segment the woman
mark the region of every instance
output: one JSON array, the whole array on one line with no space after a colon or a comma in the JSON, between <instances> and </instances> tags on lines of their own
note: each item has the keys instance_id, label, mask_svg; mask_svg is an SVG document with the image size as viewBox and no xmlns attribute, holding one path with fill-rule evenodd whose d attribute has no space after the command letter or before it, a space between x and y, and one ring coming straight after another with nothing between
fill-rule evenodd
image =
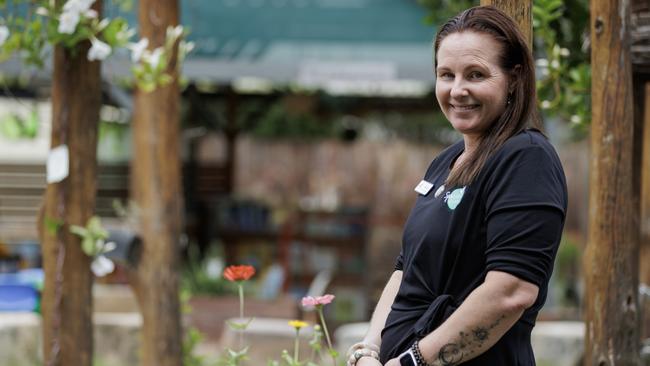
<instances>
[{"instance_id":1,"label":"woman","mask_svg":"<svg viewBox=\"0 0 650 366\"><path fill-rule=\"evenodd\" d=\"M416 190L417 200L404 228L402 249L395 267L378 303L366 338L351 348L349 364L358 366L435 365L535 365L530 336L536 317L546 298L547 286L563 228L567 203L565 177L559 160L553 148L536 127L534 66L532 55L516 25L507 15L492 7L475 7L460 14L443 25L435 36L436 97L444 114L454 128L462 134L463 139L445 150L434 159Z\"/></svg>"}]
</instances>

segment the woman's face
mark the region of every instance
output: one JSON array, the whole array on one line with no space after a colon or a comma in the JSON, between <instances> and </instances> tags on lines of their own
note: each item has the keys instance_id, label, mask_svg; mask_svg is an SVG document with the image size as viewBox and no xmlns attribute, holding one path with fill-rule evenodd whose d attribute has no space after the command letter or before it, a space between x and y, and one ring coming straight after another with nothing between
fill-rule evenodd
<instances>
[{"instance_id":1,"label":"woman's face","mask_svg":"<svg viewBox=\"0 0 650 366\"><path fill-rule=\"evenodd\" d=\"M492 36L484 33L467 31L449 34L441 42L437 53L436 86L436 96L443 113L455 129L467 137L478 137L504 112L507 100L509 80L508 76L499 65L499 58L502 47Z\"/></svg>"}]
</instances>

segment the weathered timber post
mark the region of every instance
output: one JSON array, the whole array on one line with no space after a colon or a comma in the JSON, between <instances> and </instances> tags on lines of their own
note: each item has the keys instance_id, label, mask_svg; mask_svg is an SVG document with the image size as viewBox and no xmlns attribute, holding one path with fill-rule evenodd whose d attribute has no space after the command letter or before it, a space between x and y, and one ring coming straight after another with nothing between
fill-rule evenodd
<instances>
[{"instance_id":1,"label":"weathered timber post","mask_svg":"<svg viewBox=\"0 0 650 366\"><path fill-rule=\"evenodd\" d=\"M638 283L639 269L638 223L639 207L634 188L633 158L634 136L632 77L629 43L629 2L621 0L591 0L592 125L591 130L591 164L589 214L589 238L584 259L584 271L587 288L585 301L586 311L585 365L611 366L616 365L640 365L639 346Z\"/></svg>"},{"instance_id":2,"label":"weathered timber post","mask_svg":"<svg viewBox=\"0 0 650 366\"><path fill-rule=\"evenodd\" d=\"M142 348L142 366L180 366L182 358L181 343L182 339L179 297L179 240L182 224L181 174L179 138L180 123L179 118L180 99L175 56L168 66L173 82L148 93L138 89L135 94L133 128L134 140L134 157L131 172L133 198L138 208L140 231L143 241L142 256L133 277L133 283L143 317ZM141 37L149 38L151 49L164 45L167 27L178 25L178 0L140 0L138 12Z\"/></svg>"},{"instance_id":3,"label":"weathered timber post","mask_svg":"<svg viewBox=\"0 0 650 366\"><path fill-rule=\"evenodd\" d=\"M85 41L71 50L56 45L54 52L54 66L52 84L52 113L51 148L67 145L69 152L69 174L63 181L47 184L38 230L41 238L45 281L41 306L43 317L43 353L45 366L91 366L93 350L92 323L92 275L90 269L90 259L81 249L80 239L69 231L70 224L85 226L88 219L93 215L95 206L97 164L96 159L97 135L101 99L100 62L89 62L86 56L91 42ZM94 9L101 10L101 0L94 4Z\"/></svg>"},{"instance_id":4,"label":"weathered timber post","mask_svg":"<svg viewBox=\"0 0 650 366\"><path fill-rule=\"evenodd\" d=\"M526 40L529 46L532 50L532 38L533 34L532 25L532 0L481 0L479 5L492 5L506 13L516 21Z\"/></svg>"}]
</instances>

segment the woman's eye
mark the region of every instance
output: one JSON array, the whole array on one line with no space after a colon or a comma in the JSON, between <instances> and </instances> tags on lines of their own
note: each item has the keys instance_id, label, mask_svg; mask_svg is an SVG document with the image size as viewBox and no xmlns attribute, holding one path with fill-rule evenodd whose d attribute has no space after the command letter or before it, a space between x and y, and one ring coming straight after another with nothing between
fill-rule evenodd
<instances>
[{"instance_id":1,"label":"woman's eye","mask_svg":"<svg viewBox=\"0 0 650 366\"><path fill-rule=\"evenodd\" d=\"M444 72L440 74L439 77L445 79L449 79L453 78L453 74L446 72Z\"/></svg>"},{"instance_id":2,"label":"woman's eye","mask_svg":"<svg viewBox=\"0 0 650 366\"><path fill-rule=\"evenodd\" d=\"M472 79L479 79L483 78L483 74L480 72L476 71L469 73L469 78Z\"/></svg>"}]
</instances>

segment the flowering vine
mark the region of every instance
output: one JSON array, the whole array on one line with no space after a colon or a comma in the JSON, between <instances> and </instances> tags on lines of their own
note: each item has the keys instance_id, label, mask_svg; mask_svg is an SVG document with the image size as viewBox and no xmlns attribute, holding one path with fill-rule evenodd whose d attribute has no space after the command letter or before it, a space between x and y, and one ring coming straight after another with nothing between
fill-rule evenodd
<instances>
[{"instance_id":1,"label":"flowering vine","mask_svg":"<svg viewBox=\"0 0 650 366\"><path fill-rule=\"evenodd\" d=\"M137 86L145 92L149 92L172 81L172 77L168 69L170 61L176 56L176 67L180 68L185 57L194 47L193 43L184 40L186 33L181 25L167 28L166 38L163 46L150 50L148 40L143 38L135 42L130 41L136 32L123 17L107 18L100 19L98 12L91 7L97 0L68 0L59 5L50 0L20 0L12 2L14 9L10 9L5 17L0 17L0 63L16 54L27 64L42 67L48 49L46 45L62 46L71 50L82 41L89 41L91 45L87 52L86 56L89 61L104 61L119 48L130 50L133 75ZM6 8L6 0L0 0L0 7Z\"/></svg>"}]
</instances>

